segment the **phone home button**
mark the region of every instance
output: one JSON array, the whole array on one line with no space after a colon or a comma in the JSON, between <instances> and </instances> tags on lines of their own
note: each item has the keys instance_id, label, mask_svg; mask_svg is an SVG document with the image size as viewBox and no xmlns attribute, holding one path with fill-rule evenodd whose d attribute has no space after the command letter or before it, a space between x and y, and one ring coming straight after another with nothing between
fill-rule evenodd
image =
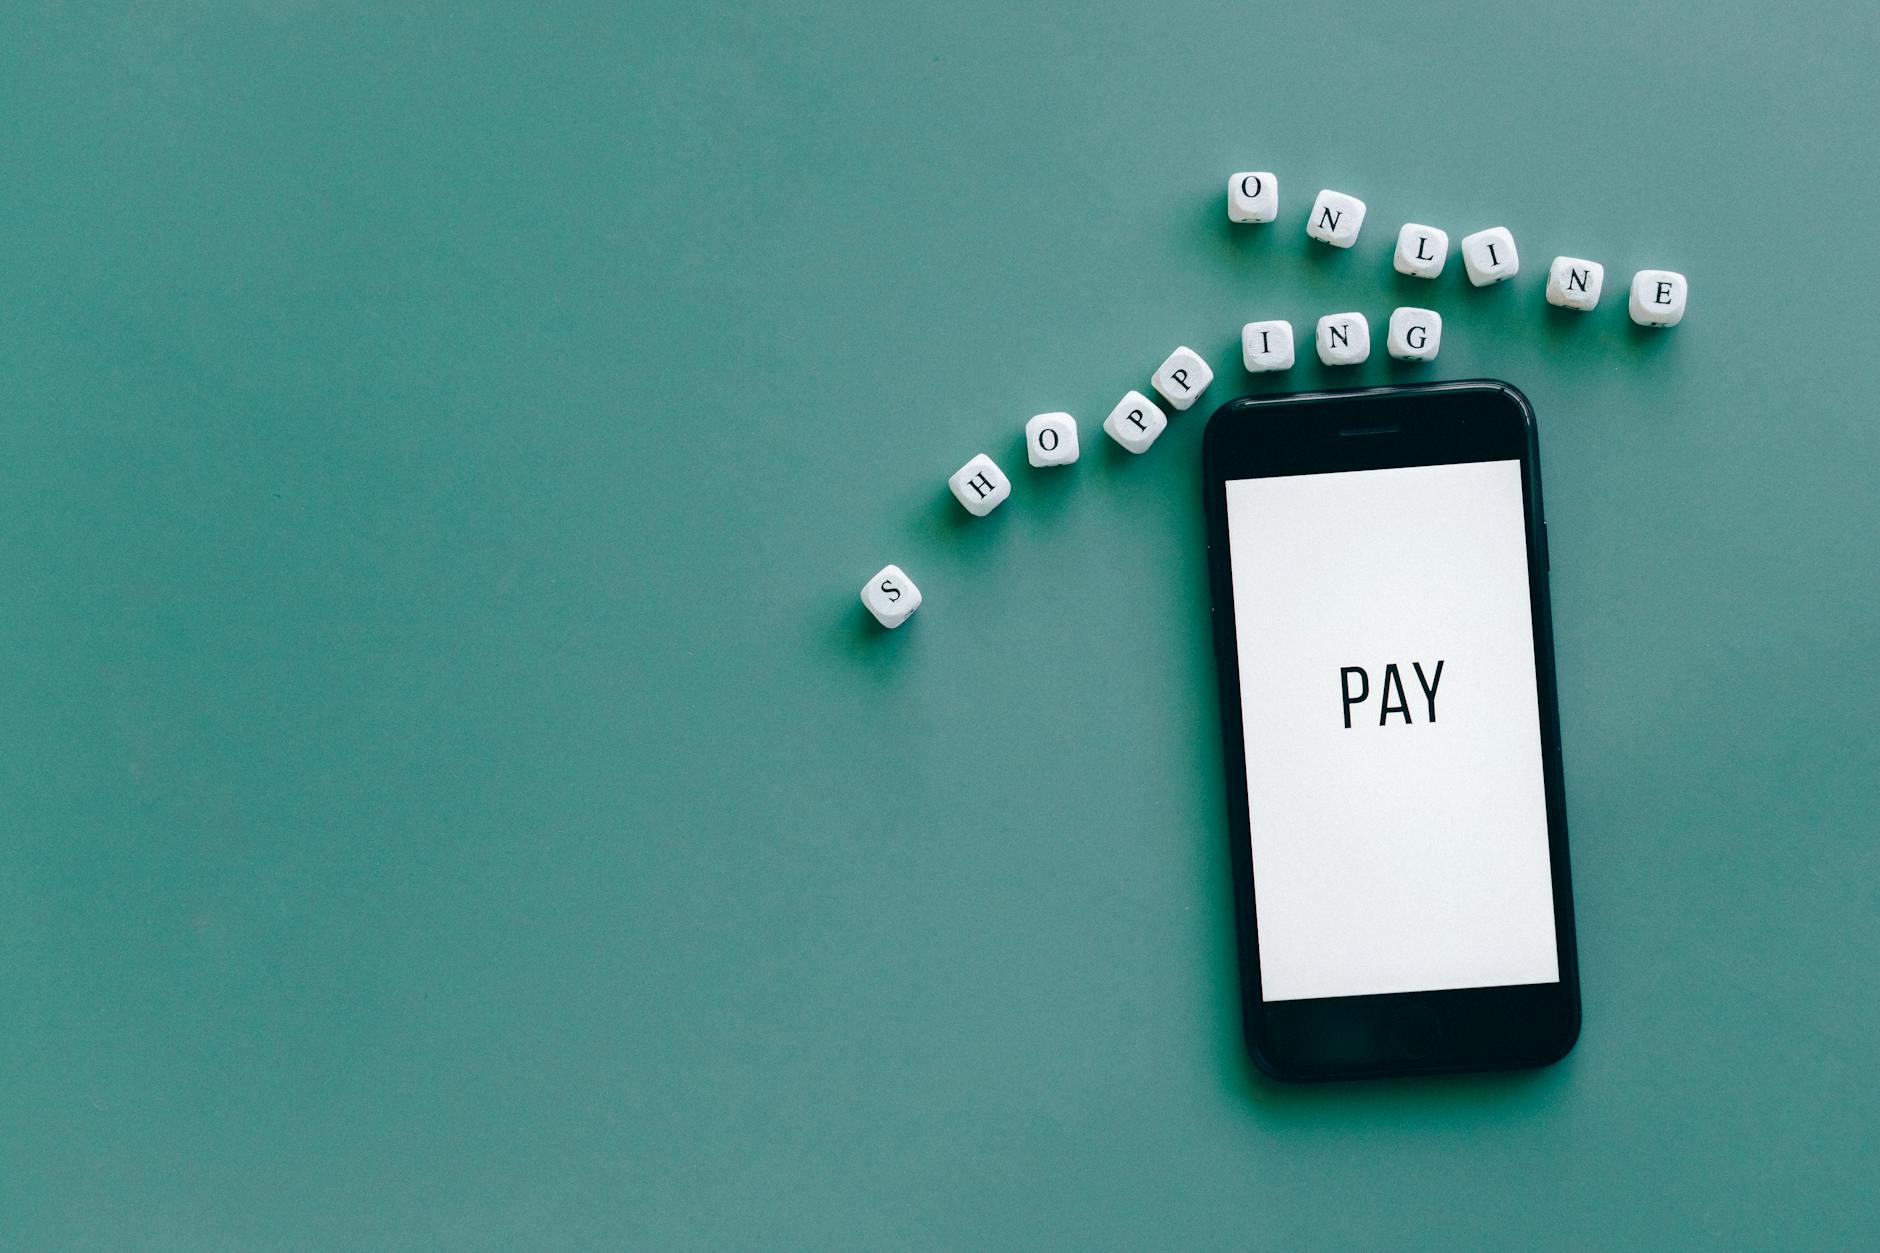
<instances>
[{"instance_id":1,"label":"phone home button","mask_svg":"<svg viewBox=\"0 0 1880 1253\"><path fill-rule=\"evenodd\" d=\"M1398 1056L1409 1059L1421 1059L1432 1054L1441 1040L1442 1026L1440 1017L1426 1006L1410 1005L1396 1010L1390 1019L1387 1036L1394 1051Z\"/></svg>"}]
</instances>

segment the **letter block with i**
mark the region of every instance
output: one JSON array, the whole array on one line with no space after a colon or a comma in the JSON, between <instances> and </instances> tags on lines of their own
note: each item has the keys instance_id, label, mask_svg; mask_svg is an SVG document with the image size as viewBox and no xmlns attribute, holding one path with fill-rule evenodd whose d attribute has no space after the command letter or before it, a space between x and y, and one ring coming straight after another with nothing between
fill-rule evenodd
<instances>
[{"instance_id":1,"label":"letter block with i","mask_svg":"<svg viewBox=\"0 0 1880 1253\"><path fill-rule=\"evenodd\" d=\"M1284 320L1266 320L1244 324L1242 331L1243 360L1245 369L1250 373L1286 370L1293 367L1295 360L1295 348L1293 331L1290 323Z\"/></svg>"},{"instance_id":2,"label":"letter block with i","mask_svg":"<svg viewBox=\"0 0 1880 1253\"><path fill-rule=\"evenodd\" d=\"M975 456L949 478L949 487L962 506L976 516L983 516L989 513L1009 496L1011 488L1010 481L990 457L982 453Z\"/></svg>"},{"instance_id":3,"label":"letter block with i","mask_svg":"<svg viewBox=\"0 0 1880 1253\"><path fill-rule=\"evenodd\" d=\"M1503 227L1494 227L1463 237L1460 246L1466 274L1472 285L1482 287L1501 282L1513 277L1519 270L1518 254L1512 233Z\"/></svg>"}]
</instances>

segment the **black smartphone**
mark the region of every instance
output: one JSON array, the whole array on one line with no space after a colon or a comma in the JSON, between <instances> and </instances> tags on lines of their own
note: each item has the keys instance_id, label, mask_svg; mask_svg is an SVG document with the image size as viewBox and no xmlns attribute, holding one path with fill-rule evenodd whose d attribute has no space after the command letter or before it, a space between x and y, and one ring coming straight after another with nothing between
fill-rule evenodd
<instances>
[{"instance_id":1,"label":"black smartphone","mask_svg":"<svg viewBox=\"0 0 1880 1253\"><path fill-rule=\"evenodd\" d=\"M1536 426L1528 400L1510 384L1485 380L1237 399L1212 415L1204 439L1204 480L1246 1041L1256 1065L1279 1080L1302 1081L1537 1066L1561 1059L1578 1039L1580 1013Z\"/></svg>"}]
</instances>

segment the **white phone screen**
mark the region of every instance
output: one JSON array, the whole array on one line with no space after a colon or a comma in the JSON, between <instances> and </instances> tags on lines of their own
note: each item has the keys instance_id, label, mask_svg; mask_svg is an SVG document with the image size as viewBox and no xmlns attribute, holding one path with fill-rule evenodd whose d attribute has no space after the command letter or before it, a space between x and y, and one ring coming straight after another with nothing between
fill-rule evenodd
<instances>
[{"instance_id":1,"label":"white phone screen","mask_svg":"<svg viewBox=\"0 0 1880 1253\"><path fill-rule=\"evenodd\" d=\"M1507 460L1237 480L1225 484L1263 999L1273 1001L1557 982L1558 970L1520 462Z\"/></svg>"}]
</instances>

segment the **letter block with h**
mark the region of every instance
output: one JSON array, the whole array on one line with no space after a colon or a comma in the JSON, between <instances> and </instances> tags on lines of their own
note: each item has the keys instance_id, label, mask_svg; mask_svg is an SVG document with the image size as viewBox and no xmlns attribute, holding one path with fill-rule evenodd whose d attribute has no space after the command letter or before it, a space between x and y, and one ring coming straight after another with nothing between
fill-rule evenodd
<instances>
[{"instance_id":1,"label":"letter block with h","mask_svg":"<svg viewBox=\"0 0 1880 1253\"><path fill-rule=\"evenodd\" d=\"M976 516L983 516L989 513L1009 496L1011 488L1010 481L990 457L982 453L975 456L949 478L948 485L954 496L967 511Z\"/></svg>"}]
</instances>

